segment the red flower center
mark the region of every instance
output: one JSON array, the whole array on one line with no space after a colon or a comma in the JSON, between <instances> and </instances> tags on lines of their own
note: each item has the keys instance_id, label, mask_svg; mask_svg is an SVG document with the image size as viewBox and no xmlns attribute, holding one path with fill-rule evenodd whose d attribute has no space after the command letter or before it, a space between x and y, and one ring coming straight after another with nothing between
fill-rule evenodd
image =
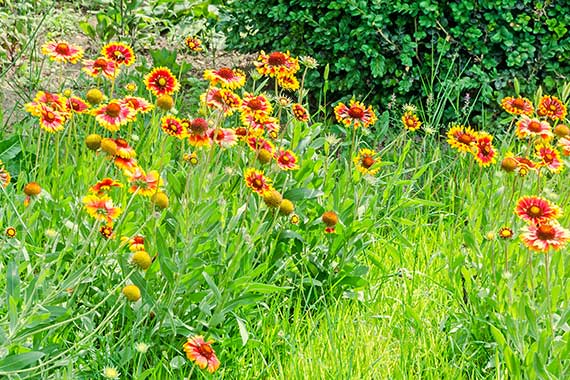
<instances>
[{"instance_id":1,"label":"red flower center","mask_svg":"<svg viewBox=\"0 0 570 380\"><path fill-rule=\"evenodd\" d=\"M269 55L268 60L269 65L274 66L281 66L285 65L287 61L287 57L284 53L278 52L274 52Z\"/></svg>"},{"instance_id":2,"label":"red flower center","mask_svg":"<svg viewBox=\"0 0 570 380\"><path fill-rule=\"evenodd\" d=\"M464 144L469 145L474 141L474 139L471 135L463 133L459 136L458 137L458 141Z\"/></svg>"},{"instance_id":3,"label":"red flower center","mask_svg":"<svg viewBox=\"0 0 570 380\"><path fill-rule=\"evenodd\" d=\"M225 67L223 67L217 71L217 75L227 80L233 79L235 76L235 74L233 70L229 68Z\"/></svg>"},{"instance_id":4,"label":"red flower center","mask_svg":"<svg viewBox=\"0 0 570 380\"><path fill-rule=\"evenodd\" d=\"M201 355L205 357L208 361L214 354L214 353L213 349L209 346L210 345L206 343L204 344L200 344L198 348L199 351Z\"/></svg>"},{"instance_id":5,"label":"red flower center","mask_svg":"<svg viewBox=\"0 0 570 380\"><path fill-rule=\"evenodd\" d=\"M556 234L555 228L548 224L544 224L539 226L538 225L537 233L537 237L541 240L550 240L554 238L555 238Z\"/></svg>"},{"instance_id":6,"label":"red flower center","mask_svg":"<svg viewBox=\"0 0 570 380\"><path fill-rule=\"evenodd\" d=\"M557 111L557 106L555 104L551 104L549 107L550 111L554 111L553 112Z\"/></svg>"},{"instance_id":7,"label":"red flower center","mask_svg":"<svg viewBox=\"0 0 570 380\"><path fill-rule=\"evenodd\" d=\"M47 122L53 122L55 119L55 114L52 112L48 111L45 115L45 118Z\"/></svg>"},{"instance_id":8,"label":"red flower center","mask_svg":"<svg viewBox=\"0 0 570 380\"><path fill-rule=\"evenodd\" d=\"M356 106L352 106L348 111L348 115L352 118L355 119L362 119L364 115L364 110L361 108Z\"/></svg>"},{"instance_id":9,"label":"red flower center","mask_svg":"<svg viewBox=\"0 0 570 380\"><path fill-rule=\"evenodd\" d=\"M254 111L262 110L263 106L263 105L262 101L257 98L255 98L248 101L247 106Z\"/></svg>"},{"instance_id":10,"label":"red flower center","mask_svg":"<svg viewBox=\"0 0 570 380\"><path fill-rule=\"evenodd\" d=\"M554 159L554 157L552 153L548 153L544 154L543 160L547 163L552 163Z\"/></svg>"},{"instance_id":11,"label":"red flower center","mask_svg":"<svg viewBox=\"0 0 570 380\"><path fill-rule=\"evenodd\" d=\"M415 124L415 120L411 118L408 118L406 122L409 127L413 127Z\"/></svg>"},{"instance_id":12,"label":"red flower center","mask_svg":"<svg viewBox=\"0 0 570 380\"><path fill-rule=\"evenodd\" d=\"M375 160L370 156L366 156L362 159L361 163L363 167L367 169L371 167L375 162Z\"/></svg>"},{"instance_id":13,"label":"red flower center","mask_svg":"<svg viewBox=\"0 0 570 380\"><path fill-rule=\"evenodd\" d=\"M174 123L170 123L167 125L167 129L171 131L173 133L177 133L178 131L178 126Z\"/></svg>"},{"instance_id":14,"label":"red flower center","mask_svg":"<svg viewBox=\"0 0 570 380\"><path fill-rule=\"evenodd\" d=\"M117 117L120 113L121 109L120 105L117 103L109 103L107 107L105 112L106 114L107 115L113 118Z\"/></svg>"},{"instance_id":15,"label":"red flower center","mask_svg":"<svg viewBox=\"0 0 570 380\"><path fill-rule=\"evenodd\" d=\"M239 136L243 137L247 136L247 129L244 127L238 127L235 131L236 135Z\"/></svg>"},{"instance_id":16,"label":"red flower center","mask_svg":"<svg viewBox=\"0 0 570 380\"><path fill-rule=\"evenodd\" d=\"M217 141L223 140L225 135L223 131L221 130L217 130L215 133L215 140L219 140Z\"/></svg>"},{"instance_id":17,"label":"red flower center","mask_svg":"<svg viewBox=\"0 0 570 380\"><path fill-rule=\"evenodd\" d=\"M539 207L535 205L529 207L527 211L530 216L534 218L538 217L542 215L542 209Z\"/></svg>"},{"instance_id":18,"label":"red flower center","mask_svg":"<svg viewBox=\"0 0 570 380\"><path fill-rule=\"evenodd\" d=\"M119 50L115 50L113 53L114 57L117 62L123 62L126 58L124 54L120 51Z\"/></svg>"},{"instance_id":19,"label":"red flower center","mask_svg":"<svg viewBox=\"0 0 570 380\"><path fill-rule=\"evenodd\" d=\"M105 69L107 65L107 60L106 60L103 58L99 58L95 60L93 65L95 69L96 68Z\"/></svg>"},{"instance_id":20,"label":"red flower center","mask_svg":"<svg viewBox=\"0 0 570 380\"><path fill-rule=\"evenodd\" d=\"M290 157L288 155L284 155L281 157L281 161L286 164L290 162Z\"/></svg>"},{"instance_id":21,"label":"red flower center","mask_svg":"<svg viewBox=\"0 0 570 380\"><path fill-rule=\"evenodd\" d=\"M528 129L533 132L537 133L541 131L541 123L537 121L533 120L528 124Z\"/></svg>"},{"instance_id":22,"label":"red flower center","mask_svg":"<svg viewBox=\"0 0 570 380\"><path fill-rule=\"evenodd\" d=\"M128 147L128 142L125 140L121 138L119 138L115 140L116 145L120 147L124 148Z\"/></svg>"},{"instance_id":23,"label":"red flower center","mask_svg":"<svg viewBox=\"0 0 570 380\"><path fill-rule=\"evenodd\" d=\"M190 125L190 129L196 134L200 134L205 132L208 128L208 124L206 120L202 118L197 118L192 121Z\"/></svg>"},{"instance_id":24,"label":"red flower center","mask_svg":"<svg viewBox=\"0 0 570 380\"><path fill-rule=\"evenodd\" d=\"M258 189L261 189L263 186L263 181L259 178L255 178L252 182L254 187Z\"/></svg>"},{"instance_id":25,"label":"red flower center","mask_svg":"<svg viewBox=\"0 0 570 380\"><path fill-rule=\"evenodd\" d=\"M56 52L61 55L67 55L70 53L70 49L68 44L66 43L58 43L55 49Z\"/></svg>"},{"instance_id":26,"label":"red flower center","mask_svg":"<svg viewBox=\"0 0 570 380\"><path fill-rule=\"evenodd\" d=\"M524 109L525 105L525 101L521 98L517 98L513 100L511 104L513 108Z\"/></svg>"}]
</instances>

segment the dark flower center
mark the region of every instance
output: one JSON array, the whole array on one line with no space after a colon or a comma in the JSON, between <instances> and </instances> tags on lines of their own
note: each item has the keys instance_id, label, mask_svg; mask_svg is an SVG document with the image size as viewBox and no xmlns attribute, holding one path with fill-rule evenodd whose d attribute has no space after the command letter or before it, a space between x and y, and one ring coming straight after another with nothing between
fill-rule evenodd
<instances>
[{"instance_id":1,"label":"dark flower center","mask_svg":"<svg viewBox=\"0 0 570 380\"><path fill-rule=\"evenodd\" d=\"M353 106L348 110L348 114L351 118L356 119L362 119L364 115L364 111L363 109L359 107Z\"/></svg>"},{"instance_id":2,"label":"dark flower center","mask_svg":"<svg viewBox=\"0 0 570 380\"><path fill-rule=\"evenodd\" d=\"M205 357L208 361L214 354L214 353L211 347L207 344L201 344L198 349L201 355Z\"/></svg>"},{"instance_id":3,"label":"dark flower center","mask_svg":"<svg viewBox=\"0 0 570 380\"><path fill-rule=\"evenodd\" d=\"M105 113L109 116L115 118L113 117L117 117L120 114L121 108L119 104L115 103L109 103L107 107Z\"/></svg>"},{"instance_id":4,"label":"dark flower center","mask_svg":"<svg viewBox=\"0 0 570 380\"><path fill-rule=\"evenodd\" d=\"M366 156L362 159L361 163L363 167L367 169L371 167L375 162L375 160L370 156Z\"/></svg>"},{"instance_id":5,"label":"dark flower center","mask_svg":"<svg viewBox=\"0 0 570 380\"><path fill-rule=\"evenodd\" d=\"M191 122L190 127L193 133L198 134L204 133L207 129L208 128L208 124L206 120L202 118L196 118Z\"/></svg>"},{"instance_id":6,"label":"dark flower center","mask_svg":"<svg viewBox=\"0 0 570 380\"><path fill-rule=\"evenodd\" d=\"M557 106L555 104L551 104L549 107L550 111L557 111Z\"/></svg>"},{"instance_id":7,"label":"dark flower center","mask_svg":"<svg viewBox=\"0 0 570 380\"><path fill-rule=\"evenodd\" d=\"M93 63L94 68L98 68L102 69L106 68L107 64L107 61L103 58L99 58L95 60L94 65Z\"/></svg>"},{"instance_id":8,"label":"dark flower center","mask_svg":"<svg viewBox=\"0 0 570 380\"><path fill-rule=\"evenodd\" d=\"M254 186L254 187L260 189L263 187L263 182L260 178L256 178L252 181Z\"/></svg>"},{"instance_id":9,"label":"dark flower center","mask_svg":"<svg viewBox=\"0 0 570 380\"><path fill-rule=\"evenodd\" d=\"M528 129L531 131L536 133L541 131L541 126L540 122L533 120L528 125Z\"/></svg>"},{"instance_id":10,"label":"dark flower center","mask_svg":"<svg viewBox=\"0 0 570 380\"><path fill-rule=\"evenodd\" d=\"M537 230L537 237L541 240L550 240L556 237L556 232L553 226L546 224L543 225L540 225Z\"/></svg>"},{"instance_id":11,"label":"dark flower center","mask_svg":"<svg viewBox=\"0 0 570 380\"><path fill-rule=\"evenodd\" d=\"M463 133L465 134L461 134L458 138L458 141L464 144L469 145L474 141L474 139L471 135L467 134Z\"/></svg>"},{"instance_id":12,"label":"dark flower center","mask_svg":"<svg viewBox=\"0 0 570 380\"><path fill-rule=\"evenodd\" d=\"M70 53L70 49L68 44L66 43L58 43L55 49L55 51L59 54L63 55L67 55Z\"/></svg>"},{"instance_id":13,"label":"dark flower center","mask_svg":"<svg viewBox=\"0 0 570 380\"><path fill-rule=\"evenodd\" d=\"M517 98L512 101L512 105L514 108L523 109L524 109L525 105L525 101L521 98Z\"/></svg>"},{"instance_id":14,"label":"dark flower center","mask_svg":"<svg viewBox=\"0 0 570 380\"><path fill-rule=\"evenodd\" d=\"M157 81L158 85L162 87L166 86L167 83L167 79L163 77L160 77Z\"/></svg>"},{"instance_id":15,"label":"dark flower center","mask_svg":"<svg viewBox=\"0 0 570 380\"><path fill-rule=\"evenodd\" d=\"M287 61L287 57L284 53L278 52L274 52L269 55L268 59L268 63L272 66L281 66L285 65Z\"/></svg>"},{"instance_id":16,"label":"dark flower center","mask_svg":"<svg viewBox=\"0 0 570 380\"><path fill-rule=\"evenodd\" d=\"M217 71L217 74L221 77L227 80L233 79L235 76L235 74L233 70L229 68L225 67L223 67Z\"/></svg>"},{"instance_id":17,"label":"dark flower center","mask_svg":"<svg viewBox=\"0 0 570 380\"><path fill-rule=\"evenodd\" d=\"M55 119L55 114L52 112L48 111L45 115L45 117L46 121L51 122L53 122Z\"/></svg>"},{"instance_id":18,"label":"dark flower center","mask_svg":"<svg viewBox=\"0 0 570 380\"><path fill-rule=\"evenodd\" d=\"M121 138L119 138L115 140L116 145L120 147L125 148L128 146L128 142L125 140Z\"/></svg>"},{"instance_id":19,"label":"dark flower center","mask_svg":"<svg viewBox=\"0 0 570 380\"><path fill-rule=\"evenodd\" d=\"M251 109L255 111L262 110L263 105L261 101L257 98L255 98L248 101L247 106Z\"/></svg>"}]
</instances>

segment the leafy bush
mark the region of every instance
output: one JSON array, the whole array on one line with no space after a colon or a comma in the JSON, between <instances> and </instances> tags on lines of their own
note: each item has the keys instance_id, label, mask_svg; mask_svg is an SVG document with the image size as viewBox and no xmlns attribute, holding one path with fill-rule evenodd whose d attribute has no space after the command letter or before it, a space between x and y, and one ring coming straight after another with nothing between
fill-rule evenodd
<instances>
[{"instance_id":1,"label":"leafy bush","mask_svg":"<svg viewBox=\"0 0 570 380\"><path fill-rule=\"evenodd\" d=\"M333 94L332 100L355 92L385 106L393 94L411 102L422 96L429 96L429 90L422 93L422 87L435 91L448 84L439 81L434 88L427 83L434 80L433 69L439 63L439 72L454 71L450 78L455 82L463 70L462 78L457 84L457 101L468 92L473 97L479 94L485 105L494 104L506 94L513 94L509 86L516 75L525 79L521 86L523 92L544 82L547 91L554 92L556 81L569 75L569 33L570 15L559 2L519 0L481 0L476 2L428 0L414 2L402 1L356 0L320 2L301 0L286 2L273 0L231 1L220 25L226 34L229 46L243 51L272 50L288 50L297 55L311 55L324 64L330 64L330 89ZM308 79L313 86L317 86L318 72Z\"/></svg>"}]
</instances>

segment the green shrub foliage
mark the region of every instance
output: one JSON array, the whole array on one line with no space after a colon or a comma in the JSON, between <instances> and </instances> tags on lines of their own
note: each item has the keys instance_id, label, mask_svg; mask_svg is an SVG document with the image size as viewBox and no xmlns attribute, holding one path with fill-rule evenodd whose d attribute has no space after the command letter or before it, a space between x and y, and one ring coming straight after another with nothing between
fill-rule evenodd
<instances>
[{"instance_id":1,"label":"green shrub foliage","mask_svg":"<svg viewBox=\"0 0 570 380\"><path fill-rule=\"evenodd\" d=\"M524 94L542 84L547 92L556 93L555 84L570 74L570 35L567 30L570 20L567 1L491 0L465 1L424 0L420 1L381 0L316 1L312 0L242 0L231 2L226 9L226 16L220 24L226 33L229 46L243 51L274 50L289 51L296 56L309 55L318 59L321 64L330 64L329 88L333 95L332 100L348 97L353 93L385 106L393 94L404 102L412 102L445 84L443 78L455 81L460 76L458 98L469 93L471 97L478 96L487 105L495 103L504 96L513 94L512 81L516 74L521 80L521 90ZM316 77L308 78L314 86L323 85ZM434 68L440 73L451 74L435 77Z\"/></svg>"}]
</instances>

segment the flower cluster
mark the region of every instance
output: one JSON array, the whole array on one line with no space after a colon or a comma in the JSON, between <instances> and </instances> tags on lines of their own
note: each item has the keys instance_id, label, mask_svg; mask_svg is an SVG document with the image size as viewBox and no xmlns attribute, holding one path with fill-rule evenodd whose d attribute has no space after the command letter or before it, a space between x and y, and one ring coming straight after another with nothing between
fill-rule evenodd
<instances>
[{"instance_id":1,"label":"flower cluster","mask_svg":"<svg viewBox=\"0 0 570 380\"><path fill-rule=\"evenodd\" d=\"M454 125L447 131L447 142L451 147L461 153L470 153L478 164L482 167L485 167L490 165L496 161L496 151L492 144L493 136L486 132L482 131L474 131L470 126Z\"/></svg>"}]
</instances>

